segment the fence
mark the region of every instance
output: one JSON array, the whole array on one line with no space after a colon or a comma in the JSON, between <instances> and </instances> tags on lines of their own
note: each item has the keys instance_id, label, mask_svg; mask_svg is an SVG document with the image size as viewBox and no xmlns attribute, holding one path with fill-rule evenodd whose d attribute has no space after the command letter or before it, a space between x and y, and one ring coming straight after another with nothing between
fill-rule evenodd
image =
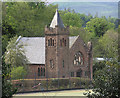
<instances>
[{"instance_id":1,"label":"fence","mask_svg":"<svg viewBox=\"0 0 120 98\"><path fill-rule=\"evenodd\" d=\"M50 78L38 77L36 73L31 73L30 75L29 73L29 77L27 74L26 78L24 75L22 79L18 79L18 78L11 79L12 83L14 86L15 87L18 89L17 92L24 92L35 91L39 91L54 90L68 89L83 88L87 88L85 87L90 88L91 86L91 84L90 79L86 78L75 77L61 78ZM35 77L31 79L30 77L34 77L33 76Z\"/></svg>"}]
</instances>

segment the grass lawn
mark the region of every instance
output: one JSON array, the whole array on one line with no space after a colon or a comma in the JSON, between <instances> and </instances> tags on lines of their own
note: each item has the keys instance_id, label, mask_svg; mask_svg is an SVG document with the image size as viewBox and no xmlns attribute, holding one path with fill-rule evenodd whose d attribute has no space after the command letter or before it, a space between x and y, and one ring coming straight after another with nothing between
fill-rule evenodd
<instances>
[{"instance_id":1,"label":"grass lawn","mask_svg":"<svg viewBox=\"0 0 120 98\"><path fill-rule=\"evenodd\" d=\"M63 91L55 91L45 92L41 92L37 93L39 92L35 93L28 93L20 94L16 94L12 97L14 98L17 98L18 96L84 96L84 98L88 98L86 97L82 94L86 91L84 90L65 90ZM24 97L22 97L22 98L23 98Z\"/></svg>"}]
</instances>

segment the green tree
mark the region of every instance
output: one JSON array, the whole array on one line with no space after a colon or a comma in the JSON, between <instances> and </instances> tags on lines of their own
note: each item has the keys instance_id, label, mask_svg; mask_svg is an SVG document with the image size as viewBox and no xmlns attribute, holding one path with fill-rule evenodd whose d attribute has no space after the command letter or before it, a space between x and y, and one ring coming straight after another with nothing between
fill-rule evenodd
<instances>
[{"instance_id":1,"label":"green tree","mask_svg":"<svg viewBox=\"0 0 120 98\"><path fill-rule=\"evenodd\" d=\"M95 73L99 70L101 70L105 68L106 67L105 63L106 65L106 61L100 61L96 62L96 60L93 65L93 79L95 75Z\"/></svg>"},{"instance_id":2,"label":"green tree","mask_svg":"<svg viewBox=\"0 0 120 98\"><path fill-rule=\"evenodd\" d=\"M66 13L61 11L61 14L63 22L65 26L77 27L81 28L79 27L82 27L83 22L79 16L80 15L76 13L66 12Z\"/></svg>"},{"instance_id":3,"label":"green tree","mask_svg":"<svg viewBox=\"0 0 120 98\"><path fill-rule=\"evenodd\" d=\"M9 64L5 64L4 59L4 55L2 58L2 98L7 98L5 97L10 98L12 98L12 95L16 93L17 89L18 88L14 88L10 80L9 81L10 77L10 65Z\"/></svg>"},{"instance_id":4,"label":"green tree","mask_svg":"<svg viewBox=\"0 0 120 98\"><path fill-rule=\"evenodd\" d=\"M21 43L19 43L19 39L16 35L15 37L11 38L9 42L8 41L8 46L6 47L5 58L5 63L7 64L11 64L11 67L15 67L22 66L27 68L27 63L28 61L25 55L25 53L23 47L24 45Z\"/></svg>"},{"instance_id":5,"label":"green tree","mask_svg":"<svg viewBox=\"0 0 120 98\"><path fill-rule=\"evenodd\" d=\"M95 75L95 77L93 83L93 89L92 91L94 92L90 92L89 89L87 93L85 93L86 96L87 94L88 98L119 98L120 96L120 82L119 84L120 80L120 71L117 69L120 69L119 64L118 62L106 62L105 66L102 70L98 70Z\"/></svg>"},{"instance_id":6,"label":"green tree","mask_svg":"<svg viewBox=\"0 0 120 98\"><path fill-rule=\"evenodd\" d=\"M93 19L92 19L88 22L87 22L85 30L87 30L90 34L91 38L98 36L97 37L103 36L105 32L109 29L114 28L114 24L109 22L106 20L102 18L95 18Z\"/></svg>"},{"instance_id":7,"label":"green tree","mask_svg":"<svg viewBox=\"0 0 120 98\"><path fill-rule=\"evenodd\" d=\"M27 73L26 70L23 66L19 66L19 67L12 68L11 71L11 78L14 79L23 79L25 75L26 77Z\"/></svg>"},{"instance_id":8,"label":"green tree","mask_svg":"<svg viewBox=\"0 0 120 98\"><path fill-rule=\"evenodd\" d=\"M100 48L101 46L101 54L102 52L101 56L102 54L104 58L108 58L108 59L112 58L112 59L117 61L118 59L118 33L116 31L112 30L108 30L99 40L98 42L100 43L98 44Z\"/></svg>"},{"instance_id":9,"label":"green tree","mask_svg":"<svg viewBox=\"0 0 120 98\"><path fill-rule=\"evenodd\" d=\"M36 2L38 3L34 2L6 2L8 3L4 3L3 10L6 12L3 12L3 16L4 16L3 22L5 25L5 27L9 26L14 30L16 35L27 36L27 37L30 36L44 36L44 29L45 25L48 25L51 21L56 9L57 5L46 5L46 3L44 2Z\"/></svg>"}]
</instances>

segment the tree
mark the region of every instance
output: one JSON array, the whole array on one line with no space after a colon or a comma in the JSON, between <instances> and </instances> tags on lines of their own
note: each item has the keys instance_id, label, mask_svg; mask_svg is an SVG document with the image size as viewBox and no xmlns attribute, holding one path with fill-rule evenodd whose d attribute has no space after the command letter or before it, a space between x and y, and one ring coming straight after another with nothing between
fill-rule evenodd
<instances>
[{"instance_id":1,"label":"tree","mask_svg":"<svg viewBox=\"0 0 120 98\"><path fill-rule=\"evenodd\" d=\"M108 30L103 36L103 37L100 38L98 42L100 46L98 47L101 47L103 57L109 59L111 59L112 57L112 59L117 61L118 59L118 33L116 31L112 30Z\"/></svg>"},{"instance_id":2,"label":"tree","mask_svg":"<svg viewBox=\"0 0 120 98\"><path fill-rule=\"evenodd\" d=\"M106 67L105 63L106 65L106 61L101 61L97 62L95 61L93 65L93 78L95 78L95 73L99 70L101 70L105 68Z\"/></svg>"},{"instance_id":3,"label":"tree","mask_svg":"<svg viewBox=\"0 0 120 98\"><path fill-rule=\"evenodd\" d=\"M93 90L92 90L93 92L88 91L88 92L84 94L87 95L88 98L119 98L120 96L120 82L119 84L120 80L120 71L117 69L120 69L119 64L118 62L112 62L108 61L110 62L107 61L104 68L102 70L98 70L95 75L95 77L93 83Z\"/></svg>"},{"instance_id":4,"label":"tree","mask_svg":"<svg viewBox=\"0 0 120 98\"><path fill-rule=\"evenodd\" d=\"M16 67L11 69L11 78L14 79L20 79L24 78L25 75L27 75L26 69L22 66L18 66L20 67Z\"/></svg>"},{"instance_id":5,"label":"tree","mask_svg":"<svg viewBox=\"0 0 120 98\"><path fill-rule=\"evenodd\" d=\"M61 17L62 15L62 19L65 26L77 27L81 28L79 27L82 27L83 22L79 16L79 14L75 13L67 12L65 13L61 11L60 14L62 14Z\"/></svg>"},{"instance_id":6,"label":"tree","mask_svg":"<svg viewBox=\"0 0 120 98\"><path fill-rule=\"evenodd\" d=\"M44 36L44 29L45 25L48 25L52 19L53 14L54 15L56 7L58 6L56 5L46 5L46 3L44 2L37 2L39 3L33 2L6 2L8 3L4 3L3 10L6 12L3 12L3 14L5 18L3 20L3 24L4 22L3 26L5 23L5 27L7 27L12 28L15 32L16 35L27 36L27 37L30 36ZM7 28L3 29L4 30ZM14 33L13 31L12 33Z\"/></svg>"},{"instance_id":7,"label":"tree","mask_svg":"<svg viewBox=\"0 0 120 98\"><path fill-rule=\"evenodd\" d=\"M10 65L9 64L5 64L4 59L4 55L2 58L2 98L9 97L7 98L12 98L12 95L16 93L17 89L18 88L14 88L10 80L9 81L10 73Z\"/></svg>"},{"instance_id":8,"label":"tree","mask_svg":"<svg viewBox=\"0 0 120 98\"><path fill-rule=\"evenodd\" d=\"M25 53L23 49L24 44L23 46L22 42L20 45L19 40L19 39L16 35L15 37L11 38L9 42L8 41L8 46L6 47L5 58L5 63L7 64L11 64L11 67L16 67L20 66L27 67L27 63L28 61L25 55Z\"/></svg>"},{"instance_id":9,"label":"tree","mask_svg":"<svg viewBox=\"0 0 120 98\"><path fill-rule=\"evenodd\" d=\"M90 34L92 39L92 37L98 37L103 36L105 32L109 29L110 29L114 28L114 24L109 22L106 20L102 18L96 18L92 19L88 22L87 22L85 30L87 30Z\"/></svg>"}]
</instances>

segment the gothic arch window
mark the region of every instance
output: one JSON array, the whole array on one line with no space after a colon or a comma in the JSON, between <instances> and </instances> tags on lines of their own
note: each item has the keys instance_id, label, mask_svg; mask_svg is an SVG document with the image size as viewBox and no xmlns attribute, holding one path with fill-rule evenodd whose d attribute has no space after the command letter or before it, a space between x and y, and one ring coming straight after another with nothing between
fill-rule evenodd
<instances>
[{"instance_id":1,"label":"gothic arch window","mask_svg":"<svg viewBox=\"0 0 120 98\"><path fill-rule=\"evenodd\" d=\"M62 46L64 46L64 37L62 40Z\"/></svg>"},{"instance_id":2,"label":"gothic arch window","mask_svg":"<svg viewBox=\"0 0 120 98\"><path fill-rule=\"evenodd\" d=\"M60 41L60 46L66 46L66 41L63 37Z\"/></svg>"},{"instance_id":3,"label":"gothic arch window","mask_svg":"<svg viewBox=\"0 0 120 98\"><path fill-rule=\"evenodd\" d=\"M81 69L77 71L76 74L77 77L82 77L82 70Z\"/></svg>"},{"instance_id":4,"label":"gothic arch window","mask_svg":"<svg viewBox=\"0 0 120 98\"><path fill-rule=\"evenodd\" d=\"M74 65L80 66L78 65L83 65L83 56L81 52L79 50L74 56L74 62L73 60Z\"/></svg>"},{"instance_id":5,"label":"gothic arch window","mask_svg":"<svg viewBox=\"0 0 120 98\"><path fill-rule=\"evenodd\" d=\"M48 46L50 46L50 40L48 40Z\"/></svg>"},{"instance_id":6,"label":"gothic arch window","mask_svg":"<svg viewBox=\"0 0 120 98\"><path fill-rule=\"evenodd\" d=\"M52 38L50 38L50 46L52 46Z\"/></svg>"},{"instance_id":7,"label":"gothic arch window","mask_svg":"<svg viewBox=\"0 0 120 98\"><path fill-rule=\"evenodd\" d=\"M38 76L40 76L40 68L38 68Z\"/></svg>"},{"instance_id":8,"label":"gothic arch window","mask_svg":"<svg viewBox=\"0 0 120 98\"><path fill-rule=\"evenodd\" d=\"M52 41L52 46L54 46L54 38Z\"/></svg>"},{"instance_id":9,"label":"gothic arch window","mask_svg":"<svg viewBox=\"0 0 120 98\"><path fill-rule=\"evenodd\" d=\"M51 38L48 40L48 46L55 46L55 40Z\"/></svg>"},{"instance_id":10,"label":"gothic arch window","mask_svg":"<svg viewBox=\"0 0 120 98\"><path fill-rule=\"evenodd\" d=\"M64 43L65 43L65 47L66 45L66 39Z\"/></svg>"},{"instance_id":11,"label":"gothic arch window","mask_svg":"<svg viewBox=\"0 0 120 98\"><path fill-rule=\"evenodd\" d=\"M45 68L43 68L43 76L45 76Z\"/></svg>"},{"instance_id":12,"label":"gothic arch window","mask_svg":"<svg viewBox=\"0 0 120 98\"><path fill-rule=\"evenodd\" d=\"M43 71L41 66L41 76L43 76Z\"/></svg>"},{"instance_id":13,"label":"gothic arch window","mask_svg":"<svg viewBox=\"0 0 120 98\"><path fill-rule=\"evenodd\" d=\"M64 59L62 63L63 67L64 69Z\"/></svg>"}]
</instances>

